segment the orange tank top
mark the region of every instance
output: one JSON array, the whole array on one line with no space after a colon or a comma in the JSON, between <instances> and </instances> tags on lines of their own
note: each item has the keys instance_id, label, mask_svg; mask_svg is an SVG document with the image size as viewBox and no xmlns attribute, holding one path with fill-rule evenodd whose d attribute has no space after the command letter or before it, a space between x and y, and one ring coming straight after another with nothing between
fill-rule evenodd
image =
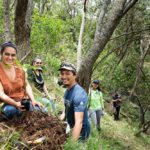
<instances>
[{"instance_id":1,"label":"orange tank top","mask_svg":"<svg viewBox=\"0 0 150 150\"><path fill-rule=\"evenodd\" d=\"M26 97L25 86L25 72L20 68L16 66L15 65L16 76L14 81L13 82L11 81L10 80L7 75L3 69L2 65L0 63L0 81L3 87L4 91L5 94L16 101L20 101L24 98Z\"/></svg>"}]
</instances>

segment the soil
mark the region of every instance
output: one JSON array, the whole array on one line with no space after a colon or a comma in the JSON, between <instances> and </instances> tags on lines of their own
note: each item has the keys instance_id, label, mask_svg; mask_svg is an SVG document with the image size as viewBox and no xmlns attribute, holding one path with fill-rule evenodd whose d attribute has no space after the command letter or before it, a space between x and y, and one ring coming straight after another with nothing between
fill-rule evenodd
<instances>
[{"instance_id":1,"label":"soil","mask_svg":"<svg viewBox=\"0 0 150 150\"><path fill-rule=\"evenodd\" d=\"M21 117L15 118L11 120L5 120L5 124L10 127L15 127L15 130L20 132L20 139L19 137L18 141L22 141L20 142L17 143L17 148L23 150L29 149L42 150L63 150L63 146L67 138L67 136L65 133L65 131L66 125L58 119L58 118L51 115L48 115L41 112L25 112ZM23 144L21 144L21 142L25 143Z\"/></svg>"}]
</instances>

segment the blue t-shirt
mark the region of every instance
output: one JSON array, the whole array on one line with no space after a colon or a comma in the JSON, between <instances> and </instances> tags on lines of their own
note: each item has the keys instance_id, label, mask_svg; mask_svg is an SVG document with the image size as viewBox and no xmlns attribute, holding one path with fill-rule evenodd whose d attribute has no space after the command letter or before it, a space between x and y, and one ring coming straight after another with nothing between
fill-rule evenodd
<instances>
[{"instance_id":1,"label":"blue t-shirt","mask_svg":"<svg viewBox=\"0 0 150 150\"><path fill-rule=\"evenodd\" d=\"M90 127L88 119L87 108L88 97L86 92L85 91L79 84L75 84L71 89L67 90L66 91L64 97L65 108L66 118L68 123L71 129L72 128L73 128L75 124L75 112L84 112L83 125L82 124L81 137L82 135L84 136L88 136L90 131Z\"/></svg>"}]
</instances>

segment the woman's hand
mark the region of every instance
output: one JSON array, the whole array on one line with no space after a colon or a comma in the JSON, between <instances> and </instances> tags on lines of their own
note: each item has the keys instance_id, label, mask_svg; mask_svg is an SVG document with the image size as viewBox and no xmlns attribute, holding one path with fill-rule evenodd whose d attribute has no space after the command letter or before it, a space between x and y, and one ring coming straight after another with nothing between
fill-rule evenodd
<instances>
[{"instance_id":1,"label":"woman's hand","mask_svg":"<svg viewBox=\"0 0 150 150\"><path fill-rule=\"evenodd\" d=\"M40 102L34 101L32 101L32 105L34 106L43 107L43 106Z\"/></svg>"},{"instance_id":2,"label":"woman's hand","mask_svg":"<svg viewBox=\"0 0 150 150\"><path fill-rule=\"evenodd\" d=\"M42 97L46 97L47 96L46 93L42 92Z\"/></svg>"},{"instance_id":3,"label":"woman's hand","mask_svg":"<svg viewBox=\"0 0 150 150\"><path fill-rule=\"evenodd\" d=\"M22 102L15 102L15 107L16 107L21 111L26 111L26 110L22 104L20 103Z\"/></svg>"}]
</instances>

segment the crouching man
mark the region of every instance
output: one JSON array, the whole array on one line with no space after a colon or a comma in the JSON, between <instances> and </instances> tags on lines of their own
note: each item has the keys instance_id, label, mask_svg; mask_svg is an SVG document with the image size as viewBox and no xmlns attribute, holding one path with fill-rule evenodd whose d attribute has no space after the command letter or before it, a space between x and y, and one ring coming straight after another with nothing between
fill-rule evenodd
<instances>
[{"instance_id":1,"label":"crouching man","mask_svg":"<svg viewBox=\"0 0 150 150\"><path fill-rule=\"evenodd\" d=\"M90 125L88 119L87 108L87 104L88 98L87 94L83 88L76 82L76 69L74 65L69 63L62 63L59 70L61 79L63 81L63 85L68 89L65 92L64 96L65 114L64 116L63 114L61 118L62 120L65 115L67 122L72 130L72 139L75 140L79 140L83 141L87 139L89 137L90 131Z\"/></svg>"}]
</instances>

